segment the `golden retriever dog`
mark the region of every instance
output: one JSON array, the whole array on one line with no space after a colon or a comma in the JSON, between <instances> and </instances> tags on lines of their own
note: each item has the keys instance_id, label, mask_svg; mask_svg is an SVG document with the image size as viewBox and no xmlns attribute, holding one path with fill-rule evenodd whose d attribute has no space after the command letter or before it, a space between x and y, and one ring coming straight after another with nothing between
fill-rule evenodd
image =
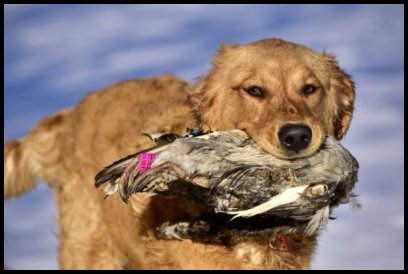
<instances>
[{"instance_id":1,"label":"golden retriever dog","mask_svg":"<svg viewBox=\"0 0 408 274\"><path fill-rule=\"evenodd\" d=\"M300 45L278 39L267 39L244 45L223 45L214 58L212 71L192 85L172 76L126 81L118 83L87 96L76 107L63 110L43 120L24 138L4 144L4 199L15 197L33 188L36 180L46 181L53 190L59 207L59 262L62 269L310 269L318 235L308 236L300 233L287 236L285 241L244 239L231 246L182 240L160 240L155 233L155 228L165 221L194 218L200 213L194 206L183 201L140 194L132 196L128 204L123 203L118 194L104 200L104 193L94 187L94 177L97 172L117 159L155 145L142 133L149 132L171 132L183 134L187 127L215 130L244 129L263 149L280 158L289 159L311 155L317 151L325 135L329 134L341 139L347 131L352 117L355 96L354 85L349 75L340 69L335 57L326 53L319 53Z\"/></svg>"}]
</instances>

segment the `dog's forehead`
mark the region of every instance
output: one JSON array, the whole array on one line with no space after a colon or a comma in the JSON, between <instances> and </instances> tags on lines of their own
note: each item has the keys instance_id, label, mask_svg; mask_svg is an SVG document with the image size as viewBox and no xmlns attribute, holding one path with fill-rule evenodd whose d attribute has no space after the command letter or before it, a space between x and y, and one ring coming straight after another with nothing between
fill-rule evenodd
<instances>
[{"instance_id":1,"label":"dog's forehead","mask_svg":"<svg viewBox=\"0 0 408 274\"><path fill-rule=\"evenodd\" d=\"M241 66L244 64L251 65L275 67L285 69L290 67L298 66L296 67L305 66L319 70L323 70L327 69L327 62L325 56L305 46L282 40L273 38L258 41L248 44L244 44L232 45L224 44L219 51L214 60L214 65Z\"/></svg>"},{"instance_id":2,"label":"dog's forehead","mask_svg":"<svg viewBox=\"0 0 408 274\"><path fill-rule=\"evenodd\" d=\"M283 45L279 46L269 46L253 45L242 49L247 52L246 55L253 60L264 63L269 65L273 65L283 67L287 67L300 66L304 65L312 67L322 67L325 63L324 59L322 55L308 48L301 46L292 46L288 47Z\"/></svg>"},{"instance_id":3,"label":"dog's forehead","mask_svg":"<svg viewBox=\"0 0 408 274\"><path fill-rule=\"evenodd\" d=\"M325 84L328 80L328 65L323 55L309 48L296 44L283 41L279 43L272 43L267 40L267 42L257 42L250 44L234 47L235 55L229 63L242 68L242 64L245 64L245 70L252 71L257 71L258 73L276 71L276 72L281 71L286 75L305 77L312 74L320 79Z\"/></svg>"}]
</instances>

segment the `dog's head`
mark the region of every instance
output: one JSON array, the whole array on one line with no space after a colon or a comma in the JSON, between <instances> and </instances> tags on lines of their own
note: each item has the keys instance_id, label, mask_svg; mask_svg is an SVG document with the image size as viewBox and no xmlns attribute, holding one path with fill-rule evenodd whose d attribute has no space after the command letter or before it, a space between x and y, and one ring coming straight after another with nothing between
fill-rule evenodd
<instances>
[{"instance_id":1,"label":"dog's head","mask_svg":"<svg viewBox=\"0 0 408 274\"><path fill-rule=\"evenodd\" d=\"M279 158L288 159L308 156L316 152L322 143L325 135L329 134L341 139L347 131L351 120L355 96L354 84L349 75L342 70L333 56L325 53L321 54L303 46L278 39L267 39L244 45L223 45L213 60L213 67L209 74L202 78L191 90L190 97L195 106L201 125L205 129L218 130L243 129L265 150Z\"/></svg>"}]
</instances>

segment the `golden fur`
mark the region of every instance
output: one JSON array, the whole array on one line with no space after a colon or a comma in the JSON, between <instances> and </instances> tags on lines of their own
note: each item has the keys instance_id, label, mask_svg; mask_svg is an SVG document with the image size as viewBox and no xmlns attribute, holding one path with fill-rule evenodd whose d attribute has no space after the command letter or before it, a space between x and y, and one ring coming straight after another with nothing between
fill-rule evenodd
<instances>
[{"instance_id":1,"label":"golden fur","mask_svg":"<svg viewBox=\"0 0 408 274\"><path fill-rule=\"evenodd\" d=\"M17 141L7 142L4 146L5 175L4 198L14 197L34 187L33 180L45 180L53 188L59 209L60 245L59 259L61 268L71 269L309 269L317 238L297 234L287 238L287 249L282 248L279 242L246 240L232 247L176 240L166 241L158 239L154 232L154 227L165 221L194 217L200 212L191 205L170 198L148 197L141 194L132 196L128 205L124 204L118 194L103 201L104 194L94 188L94 176L103 167L122 157L153 145L143 132L167 132L184 133L186 128L200 127L213 130L244 129L266 150L280 158L290 158L279 144L277 133L284 124L300 122L309 125L313 133L311 144L300 156L313 154L321 143L324 135L331 134L341 139L347 131L352 116L354 99L354 86L349 76L340 69L334 57L325 53L320 54L300 45L277 39L268 39L245 45L224 45L214 59L212 71L192 86L172 76L122 82L86 96L76 108L64 110L42 121L25 137ZM254 98L245 91L251 85L261 86L265 92L264 98ZM301 92L304 84L312 84L318 88L315 93L306 96Z\"/></svg>"}]
</instances>

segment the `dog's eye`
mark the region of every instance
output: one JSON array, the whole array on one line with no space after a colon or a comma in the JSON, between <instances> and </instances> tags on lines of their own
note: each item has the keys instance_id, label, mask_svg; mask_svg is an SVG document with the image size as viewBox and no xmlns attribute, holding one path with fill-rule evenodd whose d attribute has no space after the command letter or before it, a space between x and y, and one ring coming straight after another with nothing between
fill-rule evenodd
<instances>
[{"instance_id":1,"label":"dog's eye","mask_svg":"<svg viewBox=\"0 0 408 274\"><path fill-rule=\"evenodd\" d=\"M256 97L262 97L264 96L264 92L263 89L257 86L250 86L250 87L245 89L246 92L250 95Z\"/></svg>"},{"instance_id":2,"label":"dog's eye","mask_svg":"<svg viewBox=\"0 0 408 274\"><path fill-rule=\"evenodd\" d=\"M305 85L302 91L303 91L303 94L307 96L308 95L309 95L313 93L317 90L317 87L313 85Z\"/></svg>"}]
</instances>

